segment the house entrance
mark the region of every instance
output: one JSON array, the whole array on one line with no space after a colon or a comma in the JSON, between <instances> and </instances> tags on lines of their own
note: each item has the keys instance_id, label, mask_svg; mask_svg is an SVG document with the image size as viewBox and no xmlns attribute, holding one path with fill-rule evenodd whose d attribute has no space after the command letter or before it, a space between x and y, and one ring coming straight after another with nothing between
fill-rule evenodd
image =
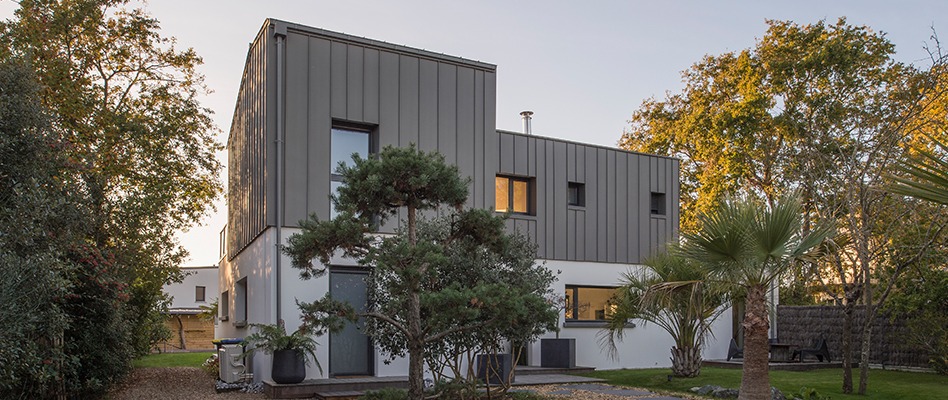
<instances>
[{"instance_id":1,"label":"house entrance","mask_svg":"<svg viewBox=\"0 0 948 400\"><path fill-rule=\"evenodd\" d=\"M363 333L364 319L360 319L357 323L347 323L345 327L338 332L330 334L329 345L329 376L351 376L355 375L374 376L373 366L374 350L369 338ZM367 272L359 270L332 270L329 277L330 281L330 293L334 299L350 303L358 311L362 311L367 301L366 279Z\"/></svg>"}]
</instances>

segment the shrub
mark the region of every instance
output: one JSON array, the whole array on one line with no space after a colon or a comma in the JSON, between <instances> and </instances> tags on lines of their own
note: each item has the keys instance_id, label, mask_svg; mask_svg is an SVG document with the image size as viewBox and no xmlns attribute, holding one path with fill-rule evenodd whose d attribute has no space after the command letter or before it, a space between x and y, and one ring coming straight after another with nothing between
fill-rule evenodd
<instances>
[{"instance_id":1,"label":"shrub","mask_svg":"<svg viewBox=\"0 0 948 400\"><path fill-rule=\"evenodd\" d=\"M220 361L217 354L213 354L207 359L202 363L201 368L203 370L211 376L215 378L220 377Z\"/></svg>"}]
</instances>

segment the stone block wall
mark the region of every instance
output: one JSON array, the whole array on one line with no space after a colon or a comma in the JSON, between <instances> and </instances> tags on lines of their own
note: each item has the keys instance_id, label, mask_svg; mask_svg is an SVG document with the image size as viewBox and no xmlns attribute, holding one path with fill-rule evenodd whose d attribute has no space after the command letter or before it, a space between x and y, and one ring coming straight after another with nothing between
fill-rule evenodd
<instances>
[{"instance_id":1,"label":"stone block wall","mask_svg":"<svg viewBox=\"0 0 948 400\"><path fill-rule=\"evenodd\" d=\"M842 360L842 337L844 316L843 307L839 306L777 306L778 342L793 344L809 348L816 339L825 338L834 362ZM870 363L894 366L921 367L928 367L928 354L923 350L915 348L908 343L909 334L904 319L893 319L879 312L872 323ZM853 359L858 362L862 339L860 332L866 316L865 307L857 307L854 314L853 329Z\"/></svg>"}]
</instances>

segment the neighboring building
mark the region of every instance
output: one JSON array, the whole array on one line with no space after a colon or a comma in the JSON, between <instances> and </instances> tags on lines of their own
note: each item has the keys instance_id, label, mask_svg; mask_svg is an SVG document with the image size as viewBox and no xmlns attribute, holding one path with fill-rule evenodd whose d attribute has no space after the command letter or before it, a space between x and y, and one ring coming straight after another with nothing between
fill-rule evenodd
<instances>
[{"instance_id":1,"label":"neighboring building","mask_svg":"<svg viewBox=\"0 0 948 400\"><path fill-rule=\"evenodd\" d=\"M215 328L215 322L202 319L197 315L203 311L200 306L211 306L218 297L218 290L219 270L217 266L202 266L198 267L181 267L185 276L182 282L165 285L163 289L172 299L166 324L172 334L171 339L158 345L161 351L206 350L216 348L211 342L214 338Z\"/></svg>"},{"instance_id":2,"label":"neighboring building","mask_svg":"<svg viewBox=\"0 0 948 400\"><path fill-rule=\"evenodd\" d=\"M494 65L270 19L266 21L249 50L227 145L229 153L228 225L221 234L222 254L220 276L221 321L219 337L242 337L249 334L249 323L273 323L284 319L289 331L300 324L296 301L314 301L329 291L336 298L364 305L366 272L350 260L334 259L326 276L304 282L277 245L299 230L297 222L314 213L324 220L333 216L328 195L341 184L333 169L353 153L370 154L385 146L407 146L413 143L424 151L439 151L471 181L468 207L513 211L507 228L524 233L538 244L538 261L560 274L554 288L575 305L565 312L561 337L577 338L577 364L602 368L668 366L672 339L656 325L629 327L619 349L620 359L612 360L599 347L596 336L612 308L607 299L621 276L678 234L679 163L676 159L495 129L496 69ZM321 339L317 355L327 376L356 375L395 376L408 374L406 358L386 364L366 337L353 328ZM723 359L730 339L730 313L720 319L704 355ZM257 354L253 369L256 379L270 379L268 357ZM539 342L527 346L528 365L539 365ZM379 230L391 233L399 222L395 219ZM315 368L309 368L309 378L319 377Z\"/></svg>"}]
</instances>

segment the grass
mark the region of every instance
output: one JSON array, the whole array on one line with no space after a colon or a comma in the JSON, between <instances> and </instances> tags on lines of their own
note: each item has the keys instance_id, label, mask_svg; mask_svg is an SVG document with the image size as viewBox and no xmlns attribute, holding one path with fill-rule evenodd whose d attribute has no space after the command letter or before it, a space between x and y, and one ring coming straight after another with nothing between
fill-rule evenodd
<instances>
[{"instance_id":1,"label":"grass","mask_svg":"<svg viewBox=\"0 0 948 400\"><path fill-rule=\"evenodd\" d=\"M205 360L214 353L208 352L193 353L187 352L185 353L166 353L150 354L133 361L133 366L137 368L144 367L200 367Z\"/></svg>"},{"instance_id":2,"label":"grass","mask_svg":"<svg viewBox=\"0 0 948 400\"><path fill-rule=\"evenodd\" d=\"M770 371L771 385L776 387L786 395L798 393L802 387L814 388L822 395L835 400L917 400L944 399L948 394L948 376L934 374L878 370L870 370L867 396L846 395L841 392L842 369L822 369L802 372L792 371ZM611 384L631 386L669 392L690 393L689 388L706 385L715 385L731 388L740 388L741 370L705 367L698 378L673 378L670 383L667 378L670 373L670 369L615 370L591 372L583 375L607 380ZM858 385L858 369L854 369L854 385Z\"/></svg>"}]
</instances>

